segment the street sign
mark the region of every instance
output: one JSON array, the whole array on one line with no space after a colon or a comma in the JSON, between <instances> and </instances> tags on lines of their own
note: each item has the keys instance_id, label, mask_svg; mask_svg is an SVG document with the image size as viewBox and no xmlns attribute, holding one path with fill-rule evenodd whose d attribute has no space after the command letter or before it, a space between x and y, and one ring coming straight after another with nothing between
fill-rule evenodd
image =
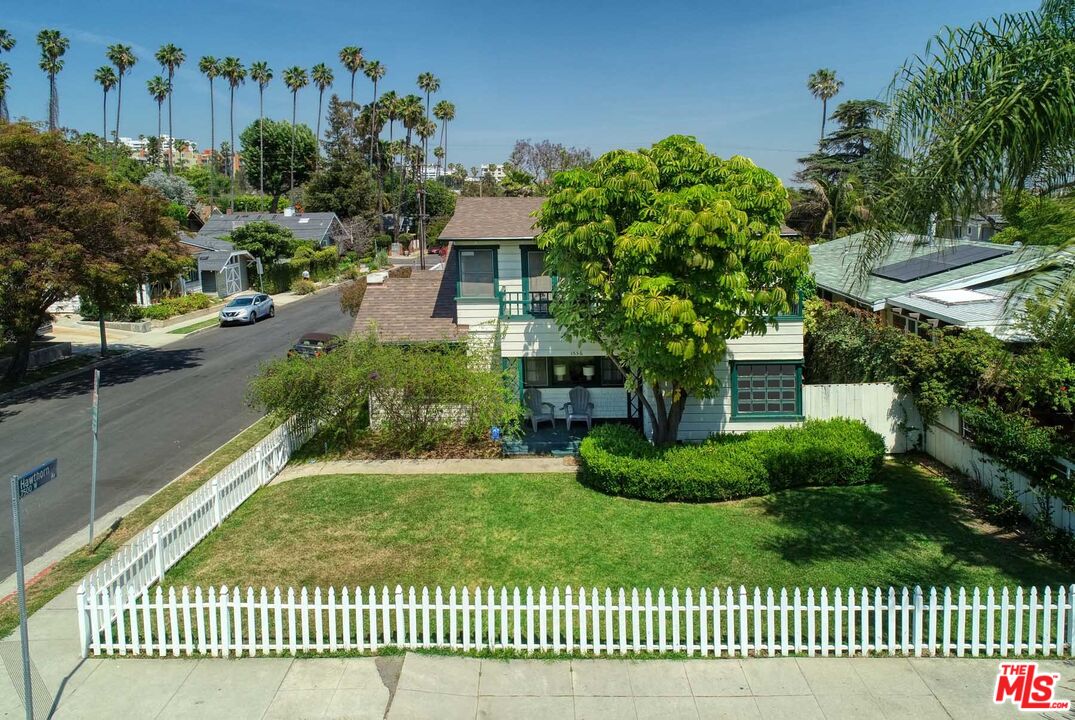
<instances>
[{"instance_id":1,"label":"street sign","mask_svg":"<svg viewBox=\"0 0 1075 720\"><path fill-rule=\"evenodd\" d=\"M57 474L57 459L52 459L39 466L13 479L18 493L19 498L25 497L33 492L48 482L56 478Z\"/></svg>"},{"instance_id":2,"label":"street sign","mask_svg":"<svg viewBox=\"0 0 1075 720\"><path fill-rule=\"evenodd\" d=\"M11 499L13 515L13 528L15 544L16 569L20 623L20 636L23 666L23 698L26 720L33 720L33 702L28 641L27 614L24 573L23 549L22 545L20 500L57 477L58 460L54 458L23 474L11 476Z\"/></svg>"}]
</instances>

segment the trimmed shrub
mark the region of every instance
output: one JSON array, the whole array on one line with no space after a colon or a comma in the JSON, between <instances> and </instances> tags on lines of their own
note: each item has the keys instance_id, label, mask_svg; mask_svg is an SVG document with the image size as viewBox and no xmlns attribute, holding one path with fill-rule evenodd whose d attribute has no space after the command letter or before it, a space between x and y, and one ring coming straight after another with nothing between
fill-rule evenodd
<instances>
[{"instance_id":1,"label":"trimmed shrub","mask_svg":"<svg viewBox=\"0 0 1075 720\"><path fill-rule=\"evenodd\" d=\"M156 320L162 320L187 313L212 307L216 302L213 297L203 293L192 293L184 296L172 298L165 298L152 305L141 308L144 318Z\"/></svg>"},{"instance_id":2,"label":"trimmed shrub","mask_svg":"<svg viewBox=\"0 0 1075 720\"><path fill-rule=\"evenodd\" d=\"M620 425L605 425L595 428L582 442L580 448L580 479L584 484L609 494L658 501L712 502L759 495L791 487L862 484L871 481L880 469L885 451L883 439L861 422L844 419L808 420L800 427L784 427L746 434L717 436L702 444L656 448L632 428Z\"/></svg>"},{"instance_id":3,"label":"trimmed shrub","mask_svg":"<svg viewBox=\"0 0 1075 720\"><path fill-rule=\"evenodd\" d=\"M304 295L313 293L316 289L315 284L310 280L300 279L292 282L292 291L299 295Z\"/></svg>"}]
</instances>

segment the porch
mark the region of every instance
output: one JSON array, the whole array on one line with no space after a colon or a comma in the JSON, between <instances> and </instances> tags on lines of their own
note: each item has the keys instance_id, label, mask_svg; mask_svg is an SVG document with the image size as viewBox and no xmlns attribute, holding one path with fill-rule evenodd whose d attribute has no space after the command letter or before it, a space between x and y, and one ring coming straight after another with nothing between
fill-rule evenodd
<instances>
[{"instance_id":1,"label":"porch","mask_svg":"<svg viewBox=\"0 0 1075 720\"><path fill-rule=\"evenodd\" d=\"M585 422L574 422L570 429L566 429L564 420L560 417L551 426L548 422L541 423L535 432L527 419L524 423L523 433L520 437L503 441L503 453L508 456L531 455L549 455L557 457L578 455L579 445L588 432ZM631 424L627 419L604 419L594 418L593 426L610 423Z\"/></svg>"}]
</instances>

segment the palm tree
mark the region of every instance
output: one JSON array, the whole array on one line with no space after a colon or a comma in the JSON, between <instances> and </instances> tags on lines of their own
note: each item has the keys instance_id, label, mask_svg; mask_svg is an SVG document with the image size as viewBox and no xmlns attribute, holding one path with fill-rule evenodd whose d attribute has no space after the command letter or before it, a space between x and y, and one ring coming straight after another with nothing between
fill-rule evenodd
<instances>
[{"instance_id":1,"label":"palm tree","mask_svg":"<svg viewBox=\"0 0 1075 720\"><path fill-rule=\"evenodd\" d=\"M809 77L807 85L812 95L822 100L822 117L820 138L824 138L827 115L827 101L836 96L844 84L842 80L837 79L835 71L830 69L823 68L818 70Z\"/></svg>"},{"instance_id":2,"label":"palm tree","mask_svg":"<svg viewBox=\"0 0 1075 720\"><path fill-rule=\"evenodd\" d=\"M398 242L399 226L399 215L403 201L408 171L408 166L411 162L413 153L411 143L413 131L423 119L422 102L420 96L410 94L399 99L397 105L398 115L407 131L406 138L403 148L400 168L401 176L395 216L394 240Z\"/></svg>"},{"instance_id":3,"label":"palm tree","mask_svg":"<svg viewBox=\"0 0 1075 720\"><path fill-rule=\"evenodd\" d=\"M234 211L235 183L235 166L234 117L234 105L235 91L238 86L245 82L246 70L237 57L225 57L220 66L220 74L228 81L230 94L229 117L229 146L230 152L228 170L230 181L230 196L229 207Z\"/></svg>"},{"instance_id":4,"label":"palm tree","mask_svg":"<svg viewBox=\"0 0 1075 720\"><path fill-rule=\"evenodd\" d=\"M252 62L250 69L250 79L258 83L259 91L259 193L264 196L264 136L263 132L264 114L263 101L265 88L273 78L273 73L267 62L263 61Z\"/></svg>"},{"instance_id":5,"label":"palm tree","mask_svg":"<svg viewBox=\"0 0 1075 720\"><path fill-rule=\"evenodd\" d=\"M370 145L369 154L369 164L372 165L373 161L373 157L374 145L377 144L381 125L378 110L378 83L384 76L386 72L386 68L378 59L365 63L364 74L373 82L373 104Z\"/></svg>"},{"instance_id":6,"label":"palm tree","mask_svg":"<svg viewBox=\"0 0 1075 720\"><path fill-rule=\"evenodd\" d=\"M162 131L162 112L163 104L168 95L168 82L163 77L158 75L147 81L147 89L149 93L158 104L158 129L157 138L160 143Z\"/></svg>"},{"instance_id":7,"label":"palm tree","mask_svg":"<svg viewBox=\"0 0 1075 720\"><path fill-rule=\"evenodd\" d=\"M355 46L346 46L340 50L338 56L341 63L350 74L351 78L350 83L350 102L354 104L354 91L355 77L358 71L362 69L365 63L362 48Z\"/></svg>"},{"instance_id":8,"label":"palm tree","mask_svg":"<svg viewBox=\"0 0 1075 720\"><path fill-rule=\"evenodd\" d=\"M103 123L102 144L107 144L107 95L109 91L116 87L117 81L117 77L112 67L107 65L103 65L96 70L94 76L94 80L102 87L103 93Z\"/></svg>"},{"instance_id":9,"label":"palm tree","mask_svg":"<svg viewBox=\"0 0 1075 720\"><path fill-rule=\"evenodd\" d=\"M440 86L440 81L431 72L424 72L418 75L417 82L418 87L425 92L425 115L428 119L430 115L430 104L431 94L437 92ZM423 155L423 162L428 164L428 154Z\"/></svg>"},{"instance_id":10,"label":"palm tree","mask_svg":"<svg viewBox=\"0 0 1075 720\"><path fill-rule=\"evenodd\" d=\"M129 45L114 44L107 47L106 57L117 68L117 107L115 141L118 147L120 132L120 120L122 100L122 79L138 61Z\"/></svg>"},{"instance_id":11,"label":"palm tree","mask_svg":"<svg viewBox=\"0 0 1075 720\"><path fill-rule=\"evenodd\" d=\"M320 145L321 141L320 130L324 90L331 86L334 79L334 73L325 63L319 63L311 68L311 77L314 84L318 89L319 93L317 121L316 124L316 135L318 152L315 158L315 168L320 155Z\"/></svg>"},{"instance_id":12,"label":"palm tree","mask_svg":"<svg viewBox=\"0 0 1075 720\"><path fill-rule=\"evenodd\" d=\"M297 94L299 90L308 85L309 79L306 70L299 66L294 66L285 70L283 74L284 83L292 93L293 97L293 109L291 129L290 187L290 193L293 194L294 190L294 164L295 142L295 133L297 106Z\"/></svg>"},{"instance_id":13,"label":"palm tree","mask_svg":"<svg viewBox=\"0 0 1075 720\"><path fill-rule=\"evenodd\" d=\"M389 91L380 96L379 103L389 124L389 129L390 133L389 142L391 145L393 138L394 122L399 119L398 110L398 104L399 98L395 91Z\"/></svg>"},{"instance_id":14,"label":"palm tree","mask_svg":"<svg viewBox=\"0 0 1075 720\"><path fill-rule=\"evenodd\" d=\"M423 166L418 175L419 189L419 236L420 268L425 270L426 236L426 181L425 162L428 158L428 140L435 135L437 130L435 123L424 115L414 130L422 142L422 152Z\"/></svg>"},{"instance_id":15,"label":"palm tree","mask_svg":"<svg viewBox=\"0 0 1075 720\"><path fill-rule=\"evenodd\" d=\"M9 88L8 82L11 76L11 70L9 65L5 63L0 63L0 120L9 120L9 114L6 99L6 95ZM17 42L14 37L7 29L0 28L0 53L11 51Z\"/></svg>"},{"instance_id":16,"label":"palm tree","mask_svg":"<svg viewBox=\"0 0 1075 720\"><path fill-rule=\"evenodd\" d=\"M211 125L211 149L209 158L210 174L209 188L210 202L210 208L212 208L213 202L216 169L215 120L215 104L214 79L220 75L221 69L220 63L214 56L202 56L199 61L199 71L209 79L210 95Z\"/></svg>"},{"instance_id":17,"label":"palm tree","mask_svg":"<svg viewBox=\"0 0 1075 720\"><path fill-rule=\"evenodd\" d=\"M433 108L433 116L442 122L441 131L441 142L440 147L441 153L438 157L445 160L447 156L447 126L449 122L455 119L455 108L454 104L446 100L442 100ZM446 167L446 163L443 165L439 164L439 166Z\"/></svg>"},{"instance_id":18,"label":"palm tree","mask_svg":"<svg viewBox=\"0 0 1075 720\"><path fill-rule=\"evenodd\" d=\"M4 62L0 62L0 122L4 122L9 121L9 116L6 101L6 95L9 87L8 82L11 76L11 72L10 65Z\"/></svg>"},{"instance_id":19,"label":"palm tree","mask_svg":"<svg viewBox=\"0 0 1075 720\"><path fill-rule=\"evenodd\" d=\"M185 62L186 57L182 49L170 43L163 46L156 52L155 59L167 73L168 93L168 124L170 141L169 141L167 170L170 175L173 169L173 149L175 142L173 130L172 100L175 70Z\"/></svg>"},{"instance_id":20,"label":"palm tree","mask_svg":"<svg viewBox=\"0 0 1075 720\"><path fill-rule=\"evenodd\" d=\"M57 30L50 30L46 29L39 32L36 39L41 51L41 57L39 63L40 68L48 74L50 83L49 106L49 131L57 130L59 123L59 105L56 77L63 67L64 63L62 58L69 46L69 40Z\"/></svg>"}]
</instances>

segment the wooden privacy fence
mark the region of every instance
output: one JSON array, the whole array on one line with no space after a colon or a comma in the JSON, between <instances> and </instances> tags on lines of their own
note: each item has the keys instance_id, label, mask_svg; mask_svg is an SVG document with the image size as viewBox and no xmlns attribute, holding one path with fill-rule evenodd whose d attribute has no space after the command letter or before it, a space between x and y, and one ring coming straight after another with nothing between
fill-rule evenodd
<instances>
[{"instance_id":1,"label":"wooden privacy fence","mask_svg":"<svg viewBox=\"0 0 1075 720\"><path fill-rule=\"evenodd\" d=\"M269 482L287 463L291 455L311 434L311 428L302 426L292 420L278 427L157 520L154 526L136 536L111 558L87 575L81 583L79 593L101 605L106 597L114 598L125 592L141 592L153 583L161 580L166 572L259 488Z\"/></svg>"},{"instance_id":2,"label":"wooden privacy fence","mask_svg":"<svg viewBox=\"0 0 1075 720\"><path fill-rule=\"evenodd\" d=\"M82 645L95 655L192 655L239 656L350 651L375 652L381 648L440 648L462 651L499 650L604 655L647 653L683 653L689 656L806 655L929 655L1070 656L1075 638L1074 586L1003 590L901 589L769 590L739 588L659 591L576 589L448 589L350 589L306 590L202 588L81 591L77 594Z\"/></svg>"}]
</instances>

